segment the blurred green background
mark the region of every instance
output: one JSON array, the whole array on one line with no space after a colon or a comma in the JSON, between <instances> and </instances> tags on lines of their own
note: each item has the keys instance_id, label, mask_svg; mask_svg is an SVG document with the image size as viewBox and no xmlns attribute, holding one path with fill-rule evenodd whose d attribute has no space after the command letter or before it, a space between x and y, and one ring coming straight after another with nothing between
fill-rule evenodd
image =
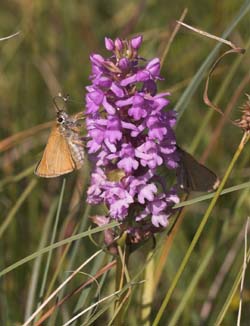
<instances>
[{"instance_id":1,"label":"blurred green background","mask_svg":"<svg viewBox=\"0 0 250 326\"><path fill-rule=\"evenodd\" d=\"M140 55L146 58L161 57L172 32L184 9L188 9L185 22L219 36L232 24L242 7L244 14L228 38L240 47L247 47L250 39L249 28L249 1L228 0L218 1L168 1L164 0L120 1L38 0L34 1L24 0L12 1L0 0L0 38L21 31L19 35L9 40L0 42L0 197L0 270L38 250L39 245L44 246L50 243L53 222L46 227L46 222L55 215L58 199L62 185L62 178L51 180L41 180L33 175L34 166L38 162L50 131L45 123L54 119L53 97L59 93L70 94L71 101L67 108L70 113L84 111L84 97L90 71L89 55L94 52L105 55L104 36L127 38L141 33L145 39ZM227 122L223 124L221 116L212 112L203 102L202 97L207 69L202 73L200 83L183 99L183 94L199 69L216 45L215 41L196 34L182 27L173 41L162 68L162 76L166 79L159 83L160 90L171 90L171 106L185 110L176 127L178 142L182 147L194 153L195 157L206 159L206 164L222 176L239 143L242 132ZM223 280L219 296L214 299L210 314L204 320L205 325L213 325L243 260L242 252L243 244L242 229L249 214L249 193L247 189L222 197L213 213L213 217L195 251L160 325L166 325L175 312L194 274L209 249L216 249L208 260L207 266L179 317L179 325L197 325L201 319L201 310L217 274L240 233L240 242L235 258ZM14 325L23 322L39 301L39 292L47 257L43 257L39 268L33 299L30 293L32 276L34 276L34 261L27 263L0 278L0 325ZM233 120L240 117L239 108L246 99L244 94L250 91L249 65L250 61L249 50L243 56L231 55L224 59L214 74L209 91L210 97L217 100L223 111L232 103L230 116ZM85 169L68 175L55 242L72 235L74 231L87 230L90 224L87 218L90 214L85 203L89 171L87 161ZM174 242L155 296L152 315L156 313L207 206L205 202L188 207L184 221ZM249 180L249 145L245 150L230 179L230 185L237 185ZM88 237L80 241L71 266L71 270L98 249ZM58 311L57 318L50 321L50 325L59 325L73 314L77 299L73 299ZM131 307L126 325L140 325L138 313L139 300L136 296L132 299L138 304ZM236 296L230 306L224 325L235 324L239 300ZM242 325L247 325L247 308L249 313L250 284L248 279L245 285ZM62 249L58 249L53 255L48 274L47 289L62 255ZM54 285L54 289L68 274L68 263L72 257L70 248L61 267L61 271ZM102 293L107 294L114 291L111 273ZM94 325L103 325L108 319L107 315L99 318ZM77 276L72 288L89 277ZM141 252L131 259L141 259L141 265L145 264L145 258ZM90 266L88 271L93 274L101 265ZM160 236L158 241L163 241L164 236Z\"/></svg>"}]
</instances>

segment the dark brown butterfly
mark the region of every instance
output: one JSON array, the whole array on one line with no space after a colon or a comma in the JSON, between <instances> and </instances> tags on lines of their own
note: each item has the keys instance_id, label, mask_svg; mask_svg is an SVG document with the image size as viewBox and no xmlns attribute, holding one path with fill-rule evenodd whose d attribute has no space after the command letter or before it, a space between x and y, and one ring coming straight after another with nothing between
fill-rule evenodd
<instances>
[{"instance_id":1,"label":"dark brown butterfly","mask_svg":"<svg viewBox=\"0 0 250 326\"><path fill-rule=\"evenodd\" d=\"M177 149L180 156L180 161L179 166L177 170L177 179L178 185L180 189L188 193L192 191L203 192L209 192L217 189L220 181L214 172L213 172L205 166L200 163L191 155L182 149L178 145Z\"/></svg>"}]
</instances>

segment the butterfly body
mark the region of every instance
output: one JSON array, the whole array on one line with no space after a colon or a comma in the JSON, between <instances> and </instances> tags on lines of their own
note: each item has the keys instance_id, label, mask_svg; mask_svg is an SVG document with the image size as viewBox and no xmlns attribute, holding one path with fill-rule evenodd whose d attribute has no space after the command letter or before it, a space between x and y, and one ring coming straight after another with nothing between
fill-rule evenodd
<instances>
[{"instance_id":1,"label":"butterfly body","mask_svg":"<svg viewBox=\"0 0 250 326\"><path fill-rule=\"evenodd\" d=\"M81 168L84 162L84 151L82 139L81 139L78 125L76 117L72 117L68 116L66 112L62 111L62 113L64 116L64 122L60 124L59 128L60 132L66 139L71 152L72 157L75 163L77 169Z\"/></svg>"}]
</instances>

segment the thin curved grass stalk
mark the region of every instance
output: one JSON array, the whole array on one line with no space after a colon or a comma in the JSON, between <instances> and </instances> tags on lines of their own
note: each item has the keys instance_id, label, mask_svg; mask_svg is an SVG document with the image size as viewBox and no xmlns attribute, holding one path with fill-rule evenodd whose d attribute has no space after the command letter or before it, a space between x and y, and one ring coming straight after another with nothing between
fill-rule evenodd
<instances>
[{"instance_id":1,"label":"thin curved grass stalk","mask_svg":"<svg viewBox=\"0 0 250 326\"><path fill-rule=\"evenodd\" d=\"M154 291L156 291L162 273L164 268L169 251L174 238L179 229L181 224L184 217L184 210L182 210L180 214L181 215L177 217L177 220L175 224L168 234L166 241L165 241L163 246L161 249L161 254L156 265L157 267L155 271L155 276ZM188 206L213 198L215 195L215 193L211 193L209 194L203 195L189 200L185 200L180 202L179 204L175 205L175 208L179 208ZM239 185L234 186L227 188L226 188L221 192L220 196L223 195L233 192L245 189L250 187L250 182L246 182Z\"/></svg>"},{"instance_id":2,"label":"thin curved grass stalk","mask_svg":"<svg viewBox=\"0 0 250 326\"><path fill-rule=\"evenodd\" d=\"M29 183L28 186L24 190L13 207L12 208L5 219L0 228L0 239L9 225L12 221L12 220L15 216L21 206L28 197L29 195L37 184L37 180L33 178Z\"/></svg>"},{"instance_id":3,"label":"thin curved grass stalk","mask_svg":"<svg viewBox=\"0 0 250 326\"><path fill-rule=\"evenodd\" d=\"M89 277L90 280L92 280L92 285L93 283L96 287L96 293L95 298L98 298L99 301L101 298L101 286L99 282L95 277L88 273L84 273L82 272L79 274L82 274L88 277ZM97 309L97 306L92 312L91 309L88 313L87 317L86 315L86 320L89 320L95 313ZM103 276L106 276L107 273L104 273ZM94 301L96 301L95 299Z\"/></svg>"},{"instance_id":4,"label":"thin curved grass stalk","mask_svg":"<svg viewBox=\"0 0 250 326\"><path fill-rule=\"evenodd\" d=\"M81 307L87 306L87 302L89 302L93 301L93 297L95 301L98 295L100 295L101 291L105 291L105 286L108 279L109 271L115 267L116 263L116 261L112 261L113 257L107 257L107 254L105 254L102 261L96 259L92 269L91 271L91 275L93 275L92 271L94 271L94 267L96 269L98 263L98 271L102 269L101 266L105 265L108 266L112 266L109 270L107 269L105 273L102 274L104 275L100 275L101 278L99 282L100 291L98 293L98 290L95 291L93 296L92 297L91 294L91 287L82 292L80 296L75 309L74 308L74 313L75 313L80 310ZM89 311L86 317L86 322L85 320L84 325L87 321L91 320L92 316L95 315L96 311L95 312ZM109 259L108 261L107 263L107 259Z\"/></svg>"},{"instance_id":5,"label":"thin curved grass stalk","mask_svg":"<svg viewBox=\"0 0 250 326\"><path fill-rule=\"evenodd\" d=\"M16 133L13 135L0 141L0 152L6 151L7 150L14 146L25 139L33 136L39 132L49 128L51 128L54 123L54 121L50 121L50 122L43 123L23 131Z\"/></svg>"},{"instance_id":6,"label":"thin curved grass stalk","mask_svg":"<svg viewBox=\"0 0 250 326\"><path fill-rule=\"evenodd\" d=\"M7 36L5 37L0 38L0 42L1 41L7 40L19 35L21 32L22 31L19 31L15 33Z\"/></svg>"},{"instance_id":7,"label":"thin curved grass stalk","mask_svg":"<svg viewBox=\"0 0 250 326\"><path fill-rule=\"evenodd\" d=\"M117 256L116 271L116 291L119 291L130 282L130 279L127 267L129 262L129 249L126 245L126 238L127 234L125 232L122 237L118 240L118 245L117 247L119 255ZM127 307L126 307L125 303L127 300L131 292L130 288L128 288L128 292L123 295L119 296L118 300L115 303L115 309L114 314L112 320L117 326L122 326L123 322L124 314Z\"/></svg>"},{"instance_id":8,"label":"thin curved grass stalk","mask_svg":"<svg viewBox=\"0 0 250 326\"><path fill-rule=\"evenodd\" d=\"M225 39L212 34L205 31L199 29L187 24L182 21L177 21L177 23L193 31L209 38L214 39L222 43L226 44L230 47L232 48L236 48L234 44L230 41L226 40Z\"/></svg>"},{"instance_id":9,"label":"thin curved grass stalk","mask_svg":"<svg viewBox=\"0 0 250 326\"><path fill-rule=\"evenodd\" d=\"M53 286L57 279L60 274L61 268L65 258L68 252L71 247L71 243L69 243L64 250L60 260L55 271L53 278L50 283L49 288L48 288L46 297L51 293ZM61 304L59 303L63 303L67 300L64 300L65 297L63 297L65 288L64 287L58 296L58 304L57 302L55 306L57 307ZM57 317L58 310L57 309L53 315L53 321L49 321L53 324L55 324L56 317ZM78 305L80 301L82 296L79 297L78 302L75 307L74 312L79 310L82 307L78 308L77 309L77 305ZM98 261L99 262L101 256L103 255L98 255L100 256L96 258L94 262L94 267ZM73 268L73 264L71 264L72 268L67 267L66 270L70 270ZM85 291L81 293L83 294L84 293L85 295L86 291ZM72 233L75 234L75 231ZM93 275L92 271L91 274L92 275ZM77 291L75 292L78 292L78 288ZM68 297L68 295L65 296Z\"/></svg>"},{"instance_id":10,"label":"thin curved grass stalk","mask_svg":"<svg viewBox=\"0 0 250 326\"><path fill-rule=\"evenodd\" d=\"M40 265L41 267L42 260L42 256L39 256L35 261L33 267L31 275L31 279L27 297L27 302L25 312L25 319L27 319L30 314L31 314L34 303L35 293L39 279ZM50 208L45 224L43 228L42 234L38 248L38 250L39 250L44 247L47 241L48 236L50 227L52 222L52 219L55 213L57 205L57 200L54 200L51 205Z\"/></svg>"},{"instance_id":11,"label":"thin curved grass stalk","mask_svg":"<svg viewBox=\"0 0 250 326\"><path fill-rule=\"evenodd\" d=\"M128 282L122 289L116 291L108 296L105 297L101 299L97 302L93 304L89 307L82 311L67 322L62 325L63 326L67 326L69 325L80 317L84 314L91 310L98 305L103 302L111 298L113 298L117 296L119 297L123 295L123 294L127 292L127 295L130 291L130 289L133 284L132 282ZM127 301L127 296L126 294L123 298L124 301L124 297ZM109 325L111 325L110 322ZM113 323L112 325L114 325ZM117 325L116 323L115 325Z\"/></svg>"},{"instance_id":12,"label":"thin curved grass stalk","mask_svg":"<svg viewBox=\"0 0 250 326\"><path fill-rule=\"evenodd\" d=\"M192 96L199 85L203 77L203 73L209 68L213 61L220 48L223 45L220 43L216 45L207 58L200 67L195 75L189 85L183 93L176 105L175 109L178 111L178 120L179 120L186 109ZM237 14L222 35L224 39L228 36L241 20L247 13L250 9L250 5L249 1L245 1L244 3Z\"/></svg>"},{"instance_id":13,"label":"thin curved grass stalk","mask_svg":"<svg viewBox=\"0 0 250 326\"><path fill-rule=\"evenodd\" d=\"M241 281L242 275L243 265L240 271L239 271L237 275L230 291L226 300L215 322L214 323L215 326L219 326L222 325L222 322L230 305L237 290L239 286ZM247 253L247 263L249 263L250 259L250 248Z\"/></svg>"},{"instance_id":14,"label":"thin curved grass stalk","mask_svg":"<svg viewBox=\"0 0 250 326\"><path fill-rule=\"evenodd\" d=\"M233 108L237 106L237 102L239 98L250 81L250 77L249 73L247 73L239 84L229 101L229 102L225 109L224 113L218 123L216 127L213 131L213 134L208 145L204 151L202 155L201 160L202 163L206 161L208 157L210 152L213 152L219 139L220 139L220 135L223 129L223 127L228 120L230 114L233 109Z\"/></svg>"},{"instance_id":15,"label":"thin curved grass stalk","mask_svg":"<svg viewBox=\"0 0 250 326\"><path fill-rule=\"evenodd\" d=\"M116 222L112 222L103 227L97 227L93 229L83 232L62 240L56 243L51 246L46 247L39 251L27 256L24 258L9 266L1 271L0 272L0 279L4 275L19 267L28 262L43 254L47 253L51 247L54 249L69 243L73 241L76 241L80 239L96 233L104 231L105 229L112 228L120 224ZM174 207L177 208L187 206L199 202L213 198L215 194L208 194L203 196L182 202ZM222 195L236 191L242 190L250 187L250 182L245 182L245 183L227 188L222 191L220 195Z\"/></svg>"},{"instance_id":16,"label":"thin curved grass stalk","mask_svg":"<svg viewBox=\"0 0 250 326\"><path fill-rule=\"evenodd\" d=\"M185 307L188 302L188 301L194 292L200 279L205 271L214 252L215 247L211 246L206 253L202 259L199 263L199 265L196 270L194 275L186 290L177 307L174 311L174 313L169 322L168 321L168 326L173 326L178 325L178 321L182 314Z\"/></svg>"},{"instance_id":17,"label":"thin curved grass stalk","mask_svg":"<svg viewBox=\"0 0 250 326\"><path fill-rule=\"evenodd\" d=\"M107 311L111 308L110 307L115 299L114 297L109 304L107 304L95 313L95 315L88 320L84 322L81 326L90 326L94 325L93 323L102 315Z\"/></svg>"},{"instance_id":18,"label":"thin curved grass stalk","mask_svg":"<svg viewBox=\"0 0 250 326\"><path fill-rule=\"evenodd\" d=\"M82 221L80 225L78 233L79 232L83 232L81 231L85 230L88 219L91 209L91 205L87 204L84 211L82 218L81 216L81 221ZM67 266L67 269L72 269L73 267L74 262L76 258L77 254L80 244L79 240L78 242L75 243L71 253L69 262Z\"/></svg>"},{"instance_id":19,"label":"thin curved grass stalk","mask_svg":"<svg viewBox=\"0 0 250 326\"><path fill-rule=\"evenodd\" d=\"M57 210L53 228L51 236L51 240L50 242L51 246L54 242L56 237L57 227L58 229L59 218L62 206L63 198L66 184L66 180L64 177L61 189L60 197L59 198ZM39 300L37 304L37 308L39 307L42 299L44 295L45 289L46 284L50 265L52 256L52 251L51 249L48 253L48 255L46 263L44 272L41 286L39 296Z\"/></svg>"},{"instance_id":20,"label":"thin curved grass stalk","mask_svg":"<svg viewBox=\"0 0 250 326\"><path fill-rule=\"evenodd\" d=\"M84 267L97 256L103 251L101 250L99 250L90 257L73 272L54 292L47 298L33 314L26 320L22 326L27 326L37 315L57 294L60 290L76 276L80 270Z\"/></svg>"},{"instance_id":21,"label":"thin curved grass stalk","mask_svg":"<svg viewBox=\"0 0 250 326\"><path fill-rule=\"evenodd\" d=\"M139 281L135 281L144 273L146 267L149 262L147 259L143 266L140 267L139 272L132 278L131 282L125 285L121 293L121 294L125 292L123 291L127 291L128 287L130 287L134 285L139 285L144 283L145 282L144 280L137 282ZM110 309L112 302L113 302L118 299L113 299L111 303L107 306L103 307L102 309L95 314L95 316L90 319L86 324L86 326L93 325L93 322L106 311L109 309ZM85 323L84 324L85 326Z\"/></svg>"},{"instance_id":22,"label":"thin curved grass stalk","mask_svg":"<svg viewBox=\"0 0 250 326\"><path fill-rule=\"evenodd\" d=\"M171 226L171 228L168 233L167 236L166 241L165 239L164 244L161 249L161 253L159 258L156 264L155 275L154 280L155 278L154 287L154 292L156 291L162 274L165 266L168 255L174 239L183 221L185 213L185 209L182 209L181 211L177 213L176 219L173 226ZM185 206L186 205L182 206L184 208Z\"/></svg>"},{"instance_id":23,"label":"thin curved grass stalk","mask_svg":"<svg viewBox=\"0 0 250 326\"><path fill-rule=\"evenodd\" d=\"M53 276L50 282L47 290L45 296L44 294L44 298L47 298L52 292L53 287L60 274L61 269L63 265L63 263L67 255L69 249L71 245L71 243L70 243L66 245L66 247L60 257L60 261L59 261L53 274ZM57 314L57 310L56 309L61 301L60 299L63 293L65 288L64 287L58 296L58 298L56 304L50 309L48 313L45 313L45 316L40 317L40 314L35 320L36 322L39 317L39 321L34 323L36 324L34 325L39 325L41 324L40 320L42 320L42 322L45 320L55 311L55 313L53 314L54 321L56 320ZM54 323L53 320L50 320L50 324L55 324L55 321Z\"/></svg>"},{"instance_id":24,"label":"thin curved grass stalk","mask_svg":"<svg viewBox=\"0 0 250 326\"><path fill-rule=\"evenodd\" d=\"M223 281L228 273L241 246L244 235L244 228L242 228L237 237L230 248L229 249L224 261L216 275L216 276L211 286L206 300L203 305L201 309L200 316L201 322L202 324L206 324L209 317L210 316L214 301L218 294L221 288Z\"/></svg>"},{"instance_id":25,"label":"thin curved grass stalk","mask_svg":"<svg viewBox=\"0 0 250 326\"><path fill-rule=\"evenodd\" d=\"M46 297L50 294L58 276L60 272L62 264L68 252L70 247L71 247L71 243L69 243L65 249L56 269L53 274L53 277L46 292L45 298ZM74 257L76 253L74 252L75 248L74 247L73 251L70 256L71 259L69 263L67 266L66 270L71 270L73 269L73 262L72 261L74 261L73 258ZM86 216L86 212L88 215L89 210L85 210L85 212L82 218L82 224L79 230L80 232L85 228L83 227L84 225L85 227L87 218L85 218ZM63 295L63 289L60 294ZM77 244L79 242L76 242L76 246ZM72 233L75 234L75 232ZM77 247L78 249L78 246Z\"/></svg>"},{"instance_id":26,"label":"thin curved grass stalk","mask_svg":"<svg viewBox=\"0 0 250 326\"><path fill-rule=\"evenodd\" d=\"M234 76L237 70L243 59L243 56L238 56L240 57L237 57L227 73L213 101L215 104L219 103L223 96L226 91L226 90ZM193 153L198 146L202 139L207 126L213 115L215 111L211 110L209 110L205 115L193 140L190 146L190 152ZM246 50L248 50L250 46L250 39L249 39L245 47Z\"/></svg>"},{"instance_id":27,"label":"thin curved grass stalk","mask_svg":"<svg viewBox=\"0 0 250 326\"><path fill-rule=\"evenodd\" d=\"M63 326L67 326L71 324L72 322L76 320L84 314L88 312L90 310L91 310L98 305L103 302L109 299L118 295L123 291L119 290L101 299L97 302L93 304L89 307L82 311L67 322L62 325Z\"/></svg>"},{"instance_id":28,"label":"thin curved grass stalk","mask_svg":"<svg viewBox=\"0 0 250 326\"><path fill-rule=\"evenodd\" d=\"M153 323L153 326L157 326L161 319L169 301L180 278L187 264L195 246L197 243L206 224L216 203L225 184L230 174L246 143L249 139L249 133L245 132L232 160L231 161L227 170L216 193L207 209L207 210L197 230L191 243L181 264L178 270L174 279L173 280L169 289L157 314Z\"/></svg>"},{"instance_id":29,"label":"thin curved grass stalk","mask_svg":"<svg viewBox=\"0 0 250 326\"><path fill-rule=\"evenodd\" d=\"M99 277L106 274L106 273L116 265L116 261L112 261L102 268L90 279L79 286L71 292L65 296L53 305L49 310L45 312L41 318L35 323L35 326L39 326L51 316L55 310L61 306L67 301L74 295L75 295L81 291L89 285L93 283L93 280L95 280Z\"/></svg>"},{"instance_id":30,"label":"thin curved grass stalk","mask_svg":"<svg viewBox=\"0 0 250 326\"><path fill-rule=\"evenodd\" d=\"M4 186L5 186L10 183L16 183L20 181L28 176L33 174L34 172L35 166L38 164L34 163L36 164L33 164L16 175L9 176L0 181L0 190L2 190Z\"/></svg>"},{"instance_id":31,"label":"thin curved grass stalk","mask_svg":"<svg viewBox=\"0 0 250 326\"><path fill-rule=\"evenodd\" d=\"M97 227L93 229L83 232L62 240L62 241L57 242L52 245L46 247L42 249L38 252L36 252L28 256L9 266L1 271L0 272L0 277L1 277L6 274L20 266L34 259L39 256L48 252L52 249L55 249L62 246L67 244L73 241L75 241L85 237L89 236L89 234L93 234L99 232L103 232L105 229L112 228L119 225L120 224L116 222L112 222L104 226L98 227Z\"/></svg>"},{"instance_id":32,"label":"thin curved grass stalk","mask_svg":"<svg viewBox=\"0 0 250 326\"><path fill-rule=\"evenodd\" d=\"M108 258L106 253L103 253L103 255L101 255L96 259L95 260L90 272L90 274L95 276L96 278L99 271L103 269L101 266L106 265L113 264L111 265L115 266L116 262L111 260L109 256ZM83 306L87 305L87 303L90 297L91 289L92 288L88 288L80 294L79 298L76 304L73 312L75 313L80 310ZM102 290L102 288L104 283L103 283L106 278L108 274L104 273L100 282L100 286ZM76 243L76 247L72 250L74 254L74 249L77 253L78 243ZM69 264L73 266L74 259L73 261L72 259L72 263ZM88 316L87 314L87 319L92 317ZM97 293L93 296L96 297Z\"/></svg>"},{"instance_id":33,"label":"thin curved grass stalk","mask_svg":"<svg viewBox=\"0 0 250 326\"><path fill-rule=\"evenodd\" d=\"M204 195L188 200L186 200L175 205L174 208L186 207L187 206L192 205L199 202L213 198L215 196L216 192L215 192L208 194ZM247 182L234 186L226 188L220 193L220 196L223 195L231 193L237 191L249 188L250 186L250 182Z\"/></svg>"},{"instance_id":34,"label":"thin curved grass stalk","mask_svg":"<svg viewBox=\"0 0 250 326\"><path fill-rule=\"evenodd\" d=\"M68 243L63 251L63 252L57 266L56 265L56 269L53 273L53 276L50 282L47 290L45 296L46 298L52 291L52 289L57 279L58 275L59 275L64 261L71 245L71 243ZM74 233L75 235L75 232Z\"/></svg>"},{"instance_id":35,"label":"thin curved grass stalk","mask_svg":"<svg viewBox=\"0 0 250 326\"><path fill-rule=\"evenodd\" d=\"M105 306L96 313L88 322L83 324L85 326L90 326L94 325L93 322L98 319L99 315L100 316L111 307L112 303L117 299L113 298L109 304ZM132 287L133 285L135 286L134 280L139 276L137 274L137 276L133 278L132 282L131 282L124 287L121 291L121 296L126 290L127 292L128 287ZM141 282L137 282L137 284L140 284L144 282L145 281L139 281ZM113 323L112 326L114 325ZM140 272L139 274L141 274Z\"/></svg>"},{"instance_id":36,"label":"thin curved grass stalk","mask_svg":"<svg viewBox=\"0 0 250 326\"><path fill-rule=\"evenodd\" d=\"M237 326L240 326L241 322L242 303L243 299L243 293L245 276L247 265L247 249L248 245L247 240L249 224L249 220L250 218L248 216L245 228L245 233L244 237L245 241L244 248L244 259L242 269L242 273L240 289L240 299L238 313L237 322Z\"/></svg>"},{"instance_id":37,"label":"thin curved grass stalk","mask_svg":"<svg viewBox=\"0 0 250 326\"><path fill-rule=\"evenodd\" d=\"M6 54L6 58L2 64L2 71L4 71L8 65L12 62L13 62L13 58L14 58L18 50L21 46L25 38L24 35L22 26L19 35L20 35L21 32L22 37L17 37L15 40L15 42L3 42L5 43L1 44L2 54ZM23 25L19 22L18 25L21 26Z\"/></svg>"},{"instance_id":38,"label":"thin curved grass stalk","mask_svg":"<svg viewBox=\"0 0 250 326\"><path fill-rule=\"evenodd\" d=\"M236 48L235 46L230 50L226 51L216 59L209 72L207 77L204 91L203 96L204 103L208 105L208 106L212 108L217 112L224 116L224 112L215 104L210 100L208 93L209 86L210 80L211 77L213 72L219 64L223 58L229 54L233 54L234 53L239 54L243 54L245 53L245 49L241 48ZM237 123L227 118L231 123L236 125L237 126L238 126Z\"/></svg>"},{"instance_id":39,"label":"thin curved grass stalk","mask_svg":"<svg viewBox=\"0 0 250 326\"><path fill-rule=\"evenodd\" d=\"M181 25L177 24L174 29L170 36L168 41L166 45L162 55L161 58L160 63L161 69L164 63L170 48L171 44L172 44L174 39L180 28L180 26ZM188 10L189 9L185 8L182 13L180 18L178 22L182 22L185 18L187 14Z\"/></svg>"},{"instance_id":40,"label":"thin curved grass stalk","mask_svg":"<svg viewBox=\"0 0 250 326\"><path fill-rule=\"evenodd\" d=\"M131 289L132 288L128 287L128 290L125 292L122 300L118 300L120 301L120 304L118 305L113 317L110 321L108 325L109 326L110 326L114 325L114 321L117 320L117 316L119 316L121 314L123 317L124 319L124 314L127 307L127 301L128 301L131 294ZM122 321L120 325L123 325L123 323ZM120 324L115 324L118 325Z\"/></svg>"},{"instance_id":41,"label":"thin curved grass stalk","mask_svg":"<svg viewBox=\"0 0 250 326\"><path fill-rule=\"evenodd\" d=\"M80 241L78 241L74 244L70 243L67 244L65 248L63 248L63 252L64 253L60 254L60 258L48 287L45 297L48 297L49 295L52 291L54 285L60 273L62 266L69 251L69 249L72 249L69 260L65 269L66 270L72 270L74 267L74 263L77 253L78 247L79 249L78 243L79 245ZM88 216L91 208L91 206L87 204L83 215L81 219L80 218L81 223L79 228L78 224L76 225L72 234L76 234L78 232L76 231L81 232L86 229L86 224L88 220ZM78 204L75 203L78 198L74 198L79 196L76 191L75 191L72 196L71 203L69 208L69 212L66 219L64 224L67 223L68 219L72 217L75 213L75 208ZM60 302L64 295L64 289L63 288L58 297L59 302ZM53 316L54 320L56 320L57 314L57 310L56 310ZM74 203L76 204L74 208Z\"/></svg>"},{"instance_id":42,"label":"thin curved grass stalk","mask_svg":"<svg viewBox=\"0 0 250 326\"><path fill-rule=\"evenodd\" d=\"M4 170L8 169L8 166L15 166L16 163L20 162L21 159L27 155L34 149L36 149L37 145L36 143L31 140L21 143L17 146L16 147L9 150L3 155L2 155L0 163L0 169L4 171ZM12 175L11 175L10 175L5 178L12 177ZM40 138L43 138L43 134L42 137Z\"/></svg>"}]
</instances>

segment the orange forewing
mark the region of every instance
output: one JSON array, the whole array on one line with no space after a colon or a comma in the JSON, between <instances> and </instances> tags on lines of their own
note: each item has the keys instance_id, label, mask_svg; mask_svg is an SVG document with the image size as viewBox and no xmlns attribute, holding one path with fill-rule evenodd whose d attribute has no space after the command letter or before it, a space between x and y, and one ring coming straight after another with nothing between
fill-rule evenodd
<instances>
[{"instance_id":1,"label":"orange forewing","mask_svg":"<svg viewBox=\"0 0 250 326\"><path fill-rule=\"evenodd\" d=\"M69 146L65 137L61 134L58 126L52 127L52 129L45 149L41 160L38 164L35 170L35 174L41 177L50 178L59 176L68 173L72 172L76 167L76 166L72 158L71 152Z\"/></svg>"}]
</instances>

